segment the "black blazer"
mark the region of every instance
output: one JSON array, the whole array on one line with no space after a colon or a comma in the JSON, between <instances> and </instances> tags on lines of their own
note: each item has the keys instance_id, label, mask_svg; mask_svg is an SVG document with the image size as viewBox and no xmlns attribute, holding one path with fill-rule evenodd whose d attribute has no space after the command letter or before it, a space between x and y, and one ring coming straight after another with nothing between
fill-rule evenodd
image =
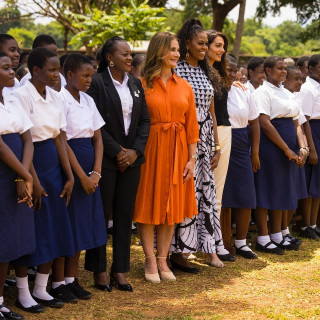
<instances>
[{"instance_id":1,"label":"black blazer","mask_svg":"<svg viewBox=\"0 0 320 320\"><path fill-rule=\"evenodd\" d=\"M101 128L101 132L104 146L104 154L102 166L104 168L117 170L116 157L121 150L121 146L126 148L138 150L141 154L131 166L136 168L146 161L143 155L148 138L150 127L150 119L145 99L144 91L141 84L140 80L129 75L128 86L132 96L133 100L132 116L128 136L125 135L124 123L121 102L117 91L113 83L108 70L107 69L101 73L97 73L93 77L91 85L87 92L94 100L99 111L106 124Z\"/></svg>"}]
</instances>

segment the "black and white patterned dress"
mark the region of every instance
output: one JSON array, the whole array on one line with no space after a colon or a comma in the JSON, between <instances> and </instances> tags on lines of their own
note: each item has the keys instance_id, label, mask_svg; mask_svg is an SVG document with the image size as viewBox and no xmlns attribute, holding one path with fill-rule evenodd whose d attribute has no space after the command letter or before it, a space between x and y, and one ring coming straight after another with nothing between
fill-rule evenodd
<instances>
[{"instance_id":1,"label":"black and white patterned dress","mask_svg":"<svg viewBox=\"0 0 320 320\"><path fill-rule=\"evenodd\" d=\"M198 122L200 131L199 137L200 141L197 147L197 158L194 175L195 179L196 197L198 209L198 215L191 219L185 218L183 223L176 225L170 249L171 252L180 253L187 253L196 251L200 251L208 253L215 253L218 245L224 248L216 204L216 198L214 176L210 166L210 161L214 154L213 123L212 117L209 109L214 96L214 90L208 78L200 67L193 67L184 61L180 61L175 70L178 75L188 81L192 87L194 92Z\"/></svg>"}]
</instances>

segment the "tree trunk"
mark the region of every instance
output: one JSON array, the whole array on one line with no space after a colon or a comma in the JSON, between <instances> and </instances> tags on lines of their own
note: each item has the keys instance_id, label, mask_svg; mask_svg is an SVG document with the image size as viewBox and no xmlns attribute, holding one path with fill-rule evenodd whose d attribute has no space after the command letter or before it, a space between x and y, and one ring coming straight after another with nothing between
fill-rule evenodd
<instances>
[{"instance_id":1,"label":"tree trunk","mask_svg":"<svg viewBox=\"0 0 320 320\"><path fill-rule=\"evenodd\" d=\"M226 12L220 8L218 7L214 8L213 9L213 14L212 29L221 32L223 28L224 22L228 13L229 12Z\"/></svg>"},{"instance_id":2,"label":"tree trunk","mask_svg":"<svg viewBox=\"0 0 320 320\"><path fill-rule=\"evenodd\" d=\"M234 56L238 59L239 58L241 43L242 36L244 23L245 9L246 4L246 0L242 0L240 3L239 13L236 31L236 35L235 39L233 52Z\"/></svg>"},{"instance_id":3,"label":"tree trunk","mask_svg":"<svg viewBox=\"0 0 320 320\"><path fill-rule=\"evenodd\" d=\"M67 54L68 46L68 39L69 27L68 29L65 25L64 30L64 50L65 54Z\"/></svg>"}]
</instances>

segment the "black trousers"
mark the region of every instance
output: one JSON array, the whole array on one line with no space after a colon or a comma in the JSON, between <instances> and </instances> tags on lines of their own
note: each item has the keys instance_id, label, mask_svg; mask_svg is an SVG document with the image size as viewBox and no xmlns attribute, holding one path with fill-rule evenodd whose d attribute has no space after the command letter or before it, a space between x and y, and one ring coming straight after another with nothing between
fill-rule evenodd
<instances>
[{"instance_id":1,"label":"black trousers","mask_svg":"<svg viewBox=\"0 0 320 320\"><path fill-rule=\"evenodd\" d=\"M130 249L131 235L132 219L137 191L140 178L140 166L127 169L123 172L105 169L102 169L102 177L100 181L101 194L103 203L105 217L107 223L112 211L113 219L113 262L111 270L116 273L124 273L130 271ZM98 273L106 271L106 245L86 251L85 262L85 268L86 270Z\"/></svg>"}]
</instances>

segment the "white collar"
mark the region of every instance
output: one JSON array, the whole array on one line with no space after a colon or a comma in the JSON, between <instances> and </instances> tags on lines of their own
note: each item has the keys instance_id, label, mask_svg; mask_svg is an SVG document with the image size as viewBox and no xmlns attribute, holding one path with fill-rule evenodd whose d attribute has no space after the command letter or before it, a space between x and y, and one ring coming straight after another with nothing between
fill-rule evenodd
<instances>
[{"instance_id":1,"label":"white collar","mask_svg":"<svg viewBox=\"0 0 320 320\"><path fill-rule=\"evenodd\" d=\"M126 73L124 74L124 78L122 83L121 83L113 78L109 67L107 68L113 83L116 86L126 86L129 79L128 74Z\"/></svg>"},{"instance_id":2,"label":"white collar","mask_svg":"<svg viewBox=\"0 0 320 320\"><path fill-rule=\"evenodd\" d=\"M313 79L308 76L306 79L306 81L313 85L316 89L317 88L320 86L320 83Z\"/></svg>"},{"instance_id":3,"label":"white collar","mask_svg":"<svg viewBox=\"0 0 320 320\"><path fill-rule=\"evenodd\" d=\"M43 98L36 89L34 85L29 81L31 80L27 80L25 84L25 85L30 92L32 97L35 102L41 101L47 103L49 103L53 102L50 92L50 90L54 90L52 89L51 89L47 86L45 87L46 93L46 99Z\"/></svg>"},{"instance_id":4,"label":"white collar","mask_svg":"<svg viewBox=\"0 0 320 320\"><path fill-rule=\"evenodd\" d=\"M61 90L66 99L66 101L70 104L74 104L81 108L83 108L82 102L83 98L82 100L82 95L80 91L79 92L80 99L80 103L76 100L68 90L64 87L62 87Z\"/></svg>"}]
</instances>

